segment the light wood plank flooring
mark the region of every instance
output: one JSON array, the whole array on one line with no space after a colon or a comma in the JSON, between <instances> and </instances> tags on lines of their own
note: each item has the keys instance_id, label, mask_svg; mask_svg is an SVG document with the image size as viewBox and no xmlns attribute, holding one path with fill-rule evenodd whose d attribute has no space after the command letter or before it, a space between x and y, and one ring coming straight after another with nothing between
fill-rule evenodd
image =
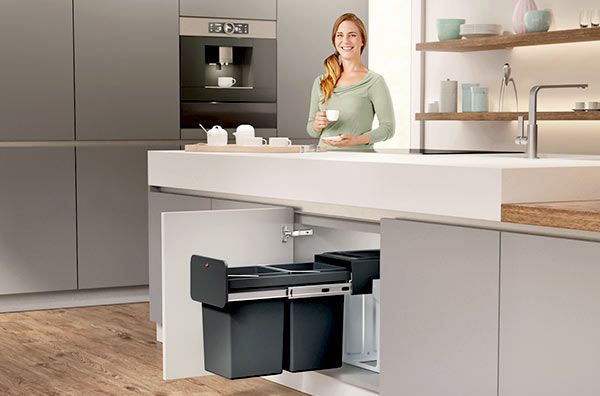
<instances>
[{"instance_id":1,"label":"light wood plank flooring","mask_svg":"<svg viewBox=\"0 0 600 396\"><path fill-rule=\"evenodd\" d=\"M0 395L30 396L41 395L143 395L164 396L169 395L234 396L300 396L304 394L262 379L228 381L216 376L166 382L162 380L161 345L155 341L154 324L148 321L148 303L119 305L0 314Z\"/></svg>"}]
</instances>

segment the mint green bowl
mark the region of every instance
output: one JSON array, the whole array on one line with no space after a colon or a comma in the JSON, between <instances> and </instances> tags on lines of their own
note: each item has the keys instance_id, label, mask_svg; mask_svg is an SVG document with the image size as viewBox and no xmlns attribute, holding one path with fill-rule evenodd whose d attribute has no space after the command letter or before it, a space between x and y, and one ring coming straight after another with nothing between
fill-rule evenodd
<instances>
[{"instance_id":1,"label":"mint green bowl","mask_svg":"<svg viewBox=\"0 0 600 396\"><path fill-rule=\"evenodd\" d=\"M438 34L438 39L441 41L459 39L461 38L460 33L460 26L466 22L465 19L437 19L436 23Z\"/></svg>"},{"instance_id":2,"label":"mint green bowl","mask_svg":"<svg viewBox=\"0 0 600 396\"><path fill-rule=\"evenodd\" d=\"M524 21L526 28L527 32L545 32L549 30L552 19L551 11L546 10L533 10L527 12L524 17Z\"/></svg>"}]
</instances>

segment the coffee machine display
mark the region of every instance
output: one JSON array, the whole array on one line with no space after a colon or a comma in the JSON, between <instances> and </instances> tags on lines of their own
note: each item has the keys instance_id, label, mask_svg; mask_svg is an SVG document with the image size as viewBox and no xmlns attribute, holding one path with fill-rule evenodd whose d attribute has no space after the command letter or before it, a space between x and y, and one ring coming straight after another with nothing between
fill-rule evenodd
<instances>
[{"instance_id":1,"label":"coffee machine display","mask_svg":"<svg viewBox=\"0 0 600 396\"><path fill-rule=\"evenodd\" d=\"M276 33L274 21L243 20L243 21L182 17L180 21L180 87L181 109L181 128L199 128L198 123L217 124L225 128L232 128L240 124L251 124L260 129L276 129L276 88L277 84L276 67Z\"/></svg>"}]
</instances>

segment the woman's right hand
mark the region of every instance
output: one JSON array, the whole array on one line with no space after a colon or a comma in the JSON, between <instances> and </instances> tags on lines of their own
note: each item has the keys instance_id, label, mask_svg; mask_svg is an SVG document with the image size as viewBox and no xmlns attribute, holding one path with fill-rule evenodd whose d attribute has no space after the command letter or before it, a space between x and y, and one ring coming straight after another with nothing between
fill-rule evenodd
<instances>
[{"instance_id":1,"label":"woman's right hand","mask_svg":"<svg viewBox=\"0 0 600 396\"><path fill-rule=\"evenodd\" d=\"M315 118L312 125L313 129L318 132L321 133L324 128L330 123L327 119L325 111L318 111L316 114Z\"/></svg>"}]
</instances>

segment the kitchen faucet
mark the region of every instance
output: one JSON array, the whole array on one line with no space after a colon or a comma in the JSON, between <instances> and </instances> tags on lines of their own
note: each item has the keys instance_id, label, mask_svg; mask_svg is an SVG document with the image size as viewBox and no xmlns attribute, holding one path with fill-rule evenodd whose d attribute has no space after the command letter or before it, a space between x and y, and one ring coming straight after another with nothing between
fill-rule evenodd
<instances>
[{"instance_id":1,"label":"kitchen faucet","mask_svg":"<svg viewBox=\"0 0 600 396\"><path fill-rule=\"evenodd\" d=\"M517 137L516 142L518 144L527 144L527 158L538 158L538 146L537 108L537 95L539 91L543 89L560 88L577 88L584 89L588 87L588 84L566 84L562 85L539 85L532 87L530 92L529 103L528 130L528 134L526 138L523 135L524 123L521 116L519 120L521 132L521 136Z\"/></svg>"}]
</instances>

